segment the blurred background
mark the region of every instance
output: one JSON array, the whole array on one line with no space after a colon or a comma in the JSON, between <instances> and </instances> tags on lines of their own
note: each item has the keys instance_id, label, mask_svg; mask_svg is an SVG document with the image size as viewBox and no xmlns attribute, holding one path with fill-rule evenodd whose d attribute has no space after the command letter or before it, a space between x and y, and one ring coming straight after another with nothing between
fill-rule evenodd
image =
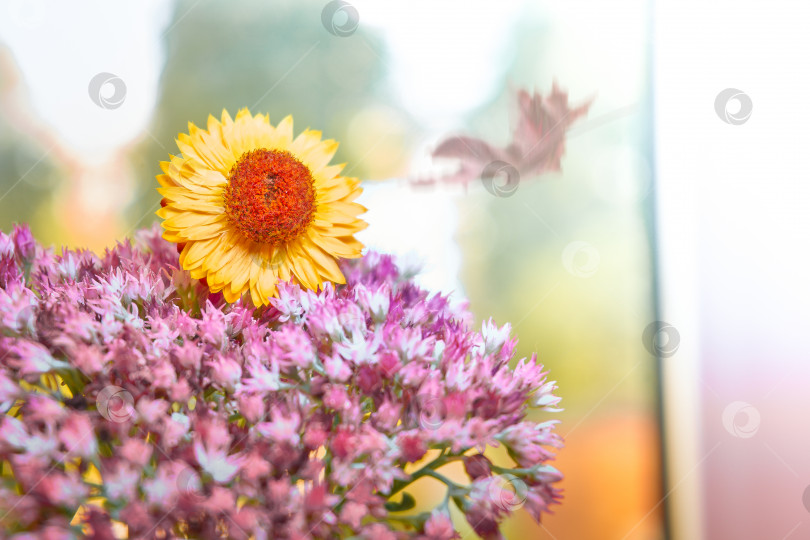
<instances>
[{"instance_id":1,"label":"blurred background","mask_svg":"<svg viewBox=\"0 0 810 540\"><path fill-rule=\"evenodd\" d=\"M156 220L158 163L177 151L174 139L191 121L204 126L208 114L245 107L269 114L273 123L292 113L297 132L309 126L341 142L336 161L349 163L344 173L365 179L368 229L362 239L372 248L395 253L423 265L422 283L469 301L478 323L491 316L499 324L510 322L519 340L518 358L536 352L558 383L565 409L559 431L566 439L556 465L564 474L565 502L539 526L520 510L504 528L507 538L598 539L664 539L666 495L660 431L655 287L650 5L642 0L623 0L609 3L506 0L498 3L418 0L390 3L357 0L337 11L325 1L176 0L116 1L1 0L0 7L0 228L7 232L14 222L27 222L42 243L102 250ZM477 181L468 186L414 187L411 181L436 169L429 153L444 136L463 133L505 146L516 119L515 92L521 88L548 94L555 80L575 105L593 100L588 115L569 130L561 171L522 180L510 197L495 197ZM475 535L460 523L468 539Z\"/></svg>"}]
</instances>

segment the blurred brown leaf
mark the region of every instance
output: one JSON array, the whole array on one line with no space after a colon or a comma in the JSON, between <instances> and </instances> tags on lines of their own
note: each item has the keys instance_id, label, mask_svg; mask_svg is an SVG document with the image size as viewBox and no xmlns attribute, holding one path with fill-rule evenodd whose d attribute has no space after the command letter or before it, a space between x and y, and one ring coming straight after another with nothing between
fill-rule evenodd
<instances>
[{"instance_id":1,"label":"blurred brown leaf","mask_svg":"<svg viewBox=\"0 0 810 540\"><path fill-rule=\"evenodd\" d=\"M481 139L467 136L453 136L441 141L431 155L435 158L459 159L458 169L449 175L416 180L417 184L429 184L441 182L466 184L480 176L485 167L494 162L504 162L515 167L522 177L534 176L560 169L560 161L564 151L565 135L571 124L587 114L590 101L574 108L569 105L567 92L561 91L554 83L551 93L545 97L536 92L532 94L523 88L517 92L519 118L512 137L512 142L506 147L497 147Z\"/></svg>"}]
</instances>

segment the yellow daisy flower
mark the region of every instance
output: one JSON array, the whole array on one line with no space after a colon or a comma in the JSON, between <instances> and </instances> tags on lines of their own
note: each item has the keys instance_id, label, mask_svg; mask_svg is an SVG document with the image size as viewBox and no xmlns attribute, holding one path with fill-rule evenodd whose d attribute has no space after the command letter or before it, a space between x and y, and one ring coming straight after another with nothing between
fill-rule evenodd
<instances>
[{"instance_id":1,"label":"yellow daisy flower","mask_svg":"<svg viewBox=\"0 0 810 540\"><path fill-rule=\"evenodd\" d=\"M273 127L267 115L251 115L247 109L241 109L234 120L223 110L221 122L209 115L207 131L189 123L189 134L179 134L177 143L182 154L160 164L164 174L157 176L164 199L157 215L163 218L164 238L179 245L181 266L197 279L205 279L212 292L221 291L227 302L234 302L247 292L257 307L268 303L275 294L277 282L291 280L314 291L326 281L346 283L335 259L360 257L363 245L352 236L368 225L357 217L367 209L353 201L362 193L358 179L339 176L344 165L329 165L338 145L334 140L321 141L321 132L308 130L293 139L293 119L289 116Z\"/></svg>"}]
</instances>

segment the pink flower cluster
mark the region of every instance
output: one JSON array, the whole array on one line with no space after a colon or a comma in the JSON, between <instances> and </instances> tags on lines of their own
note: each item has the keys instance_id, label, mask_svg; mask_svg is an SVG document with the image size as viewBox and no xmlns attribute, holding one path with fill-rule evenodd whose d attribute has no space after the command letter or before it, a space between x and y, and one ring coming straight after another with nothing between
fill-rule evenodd
<instances>
[{"instance_id":1,"label":"pink flower cluster","mask_svg":"<svg viewBox=\"0 0 810 540\"><path fill-rule=\"evenodd\" d=\"M498 523L520 506L537 518L559 499L560 473L549 464L561 443L552 422L527 421L529 409L556 410L555 387L534 357L510 364L516 344L508 328L485 322L480 333L471 329L469 312L419 288L388 256L373 253L343 266L349 284L314 292L286 284L270 307L258 312L243 303L229 305L178 269L178 254L154 229L137 233L134 243L124 242L100 257L86 251L64 251L59 256L39 246L26 228L20 227L0 237L0 536L49 539L134 537L163 538L398 538L447 539L459 537L449 516L454 504L480 536L499 539ZM417 514L411 484L426 475L446 484L444 501L434 509ZM514 466L499 467L482 454L486 447L505 445ZM463 461L469 480L458 484L441 472L442 466Z\"/></svg>"}]
</instances>

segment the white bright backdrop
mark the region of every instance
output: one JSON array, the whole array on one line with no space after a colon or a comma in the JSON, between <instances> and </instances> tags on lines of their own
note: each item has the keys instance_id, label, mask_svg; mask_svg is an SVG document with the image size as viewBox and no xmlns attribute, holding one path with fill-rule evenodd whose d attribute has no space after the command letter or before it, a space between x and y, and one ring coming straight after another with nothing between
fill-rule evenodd
<instances>
[{"instance_id":1,"label":"white bright backdrop","mask_svg":"<svg viewBox=\"0 0 810 540\"><path fill-rule=\"evenodd\" d=\"M678 328L682 339L676 362L665 363L673 523L678 539L725 538L810 539L810 369L807 333L810 326L808 270L810 263L810 164L807 160L810 74L805 68L810 52L810 8L803 2L687 2L657 2L655 70L659 196L660 253L664 319ZM726 88L737 88L750 97L754 109L746 122L736 125L725 123L715 112L715 97ZM727 111L735 115L741 104L731 102Z\"/></svg>"}]
</instances>

